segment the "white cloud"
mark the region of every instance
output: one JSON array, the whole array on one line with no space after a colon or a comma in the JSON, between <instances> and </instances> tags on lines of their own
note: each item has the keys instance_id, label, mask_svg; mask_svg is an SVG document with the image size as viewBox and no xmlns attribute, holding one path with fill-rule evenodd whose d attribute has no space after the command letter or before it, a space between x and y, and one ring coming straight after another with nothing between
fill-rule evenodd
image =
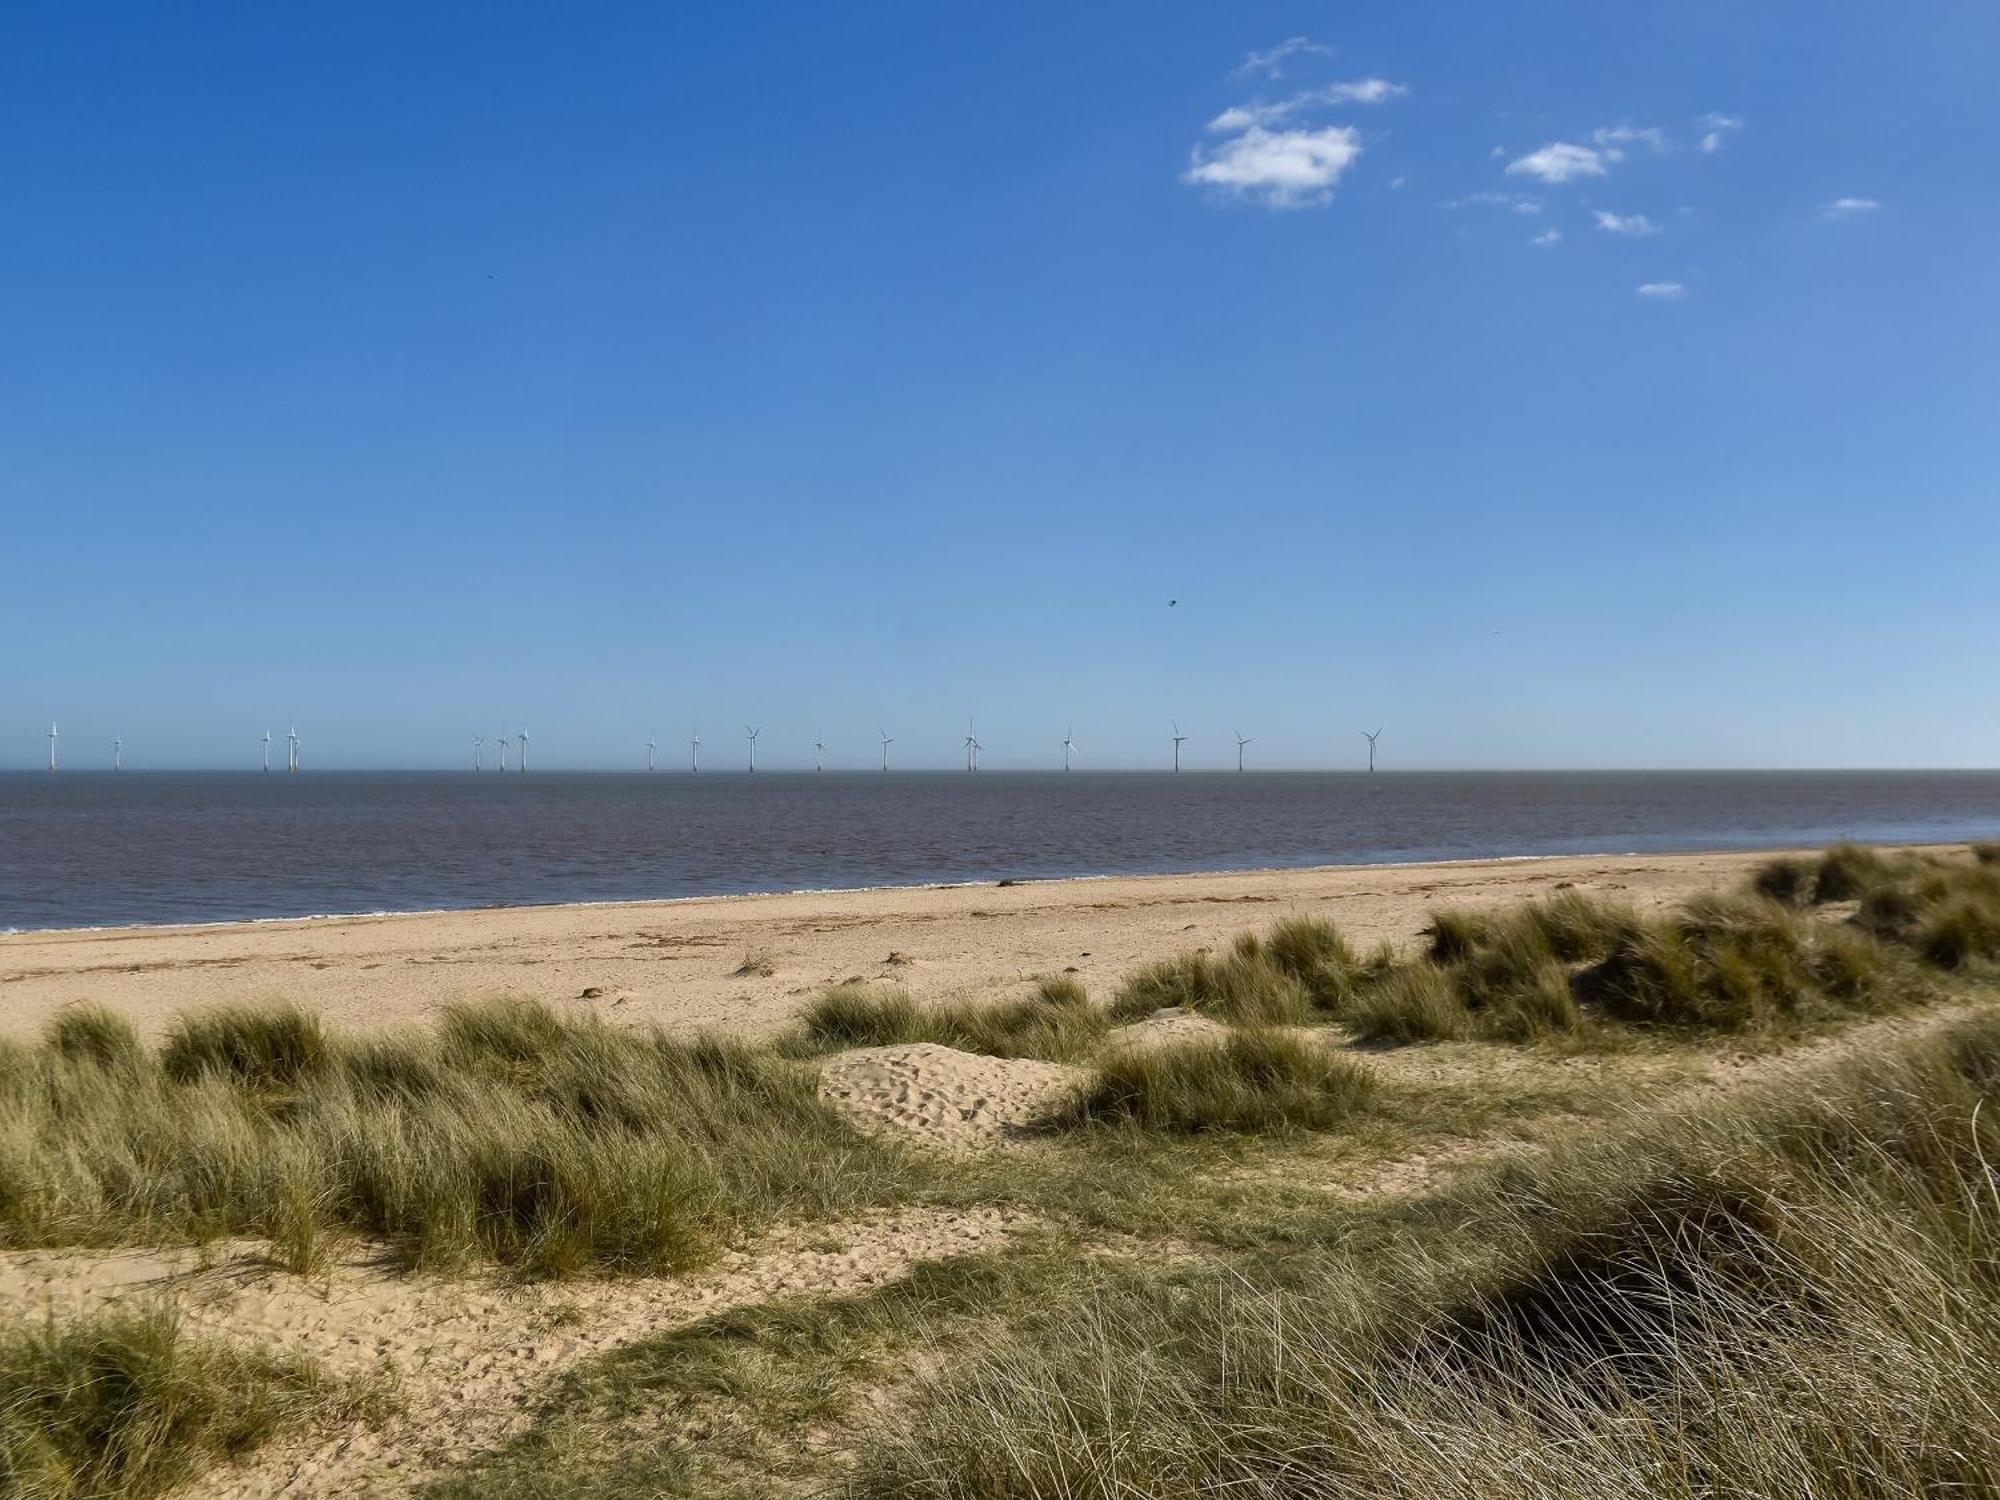
<instances>
[{"instance_id":1,"label":"white cloud","mask_svg":"<svg viewBox=\"0 0 2000 1500\"><path fill-rule=\"evenodd\" d=\"M1318 90L1319 102L1327 104L1352 103L1375 104L1406 95L1409 91L1407 86L1376 77L1335 83Z\"/></svg>"},{"instance_id":2,"label":"white cloud","mask_svg":"<svg viewBox=\"0 0 2000 1500\"><path fill-rule=\"evenodd\" d=\"M1715 112L1710 112L1700 117L1696 123L1703 132L1698 143L1699 148L1703 153L1712 154L1719 150L1727 133L1743 129L1745 122L1742 118Z\"/></svg>"},{"instance_id":3,"label":"white cloud","mask_svg":"<svg viewBox=\"0 0 2000 1500\"><path fill-rule=\"evenodd\" d=\"M1618 147L1631 144L1645 144L1658 153L1668 150L1668 142L1663 131L1657 127L1635 127L1627 124L1600 128L1593 133L1593 142L1600 147Z\"/></svg>"},{"instance_id":4,"label":"white cloud","mask_svg":"<svg viewBox=\"0 0 2000 1500\"><path fill-rule=\"evenodd\" d=\"M1598 229L1608 232L1630 237L1641 237L1660 233L1661 226L1643 214L1622 215L1604 210L1594 210L1594 216Z\"/></svg>"},{"instance_id":5,"label":"white cloud","mask_svg":"<svg viewBox=\"0 0 2000 1500\"><path fill-rule=\"evenodd\" d=\"M1348 127L1331 126L1316 130L1270 131L1254 124L1235 137L1211 149L1197 146L1183 181L1208 186L1276 208L1300 208L1328 203L1340 177L1362 153L1358 131Z\"/></svg>"},{"instance_id":6,"label":"white cloud","mask_svg":"<svg viewBox=\"0 0 2000 1500\"><path fill-rule=\"evenodd\" d=\"M1822 215L1828 218L1839 218L1879 211L1883 206L1879 200L1863 197L1840 197L1823 206Z\"/></svg>"},{"instance_id":7,"label":"white cloud","mask_svg":"<svg viewBox=\"0 0 2000 1500\"><path fill-rule=\"evenodd\" d=\"M1332 48L1311 42L1306 36L1294 36L1263 52L1252 51L1235 71L1236 77L1259 73L1272 78L1282 76L1282 65L1287 59L1300 54L1332 55Z\"/></svg>"},{"instance_id":8,"label":"white cloud","mask_svg":"<svg viewBox=\"0 0 2000 1500\"><path fill-rule=\"evenodd\" d=\"M1553 142L1510 162L1505 170L1508 175L1529 175L1551 185L1563 184L1576 178L1605 175L1608 164L1620 159L1623 154L1615 149L1598 149L1565 142Z\"/></svg>"},{"instance_id":9,"label":"white cloud","mask_svg":"<svg viewBox=\"0 0 2000 1500\"><path fill-rule=\"evenodd\" d=\"M1473 206L1489 206L1506 208L1516 213L1527 215L1539 214L1544 208L1543 200L1532 195L1489 190L1483 190L1468 194L1446 204L1450 207Z\"/></svg>"},{"instance_id":10,"label":"white cloud","mask_svg":"<svg viewBox=\"0 0 2000 1500\"><path fill-rule=\"evenodd\" d=\"M1641 283L1634 291L1637 296L1651 299L1670 300L1684 298L1687 294L1687 289L1682 283L1670 281Z\"/></svg>"},{"instance_id":11,"label":"white cloud","mask_svg":"<svg viewBox=\"0 0 2000 1500\"><path fill-rule=\"evenodd\" d=\"M1405 175L1397 175L1390 180L1388 185L1391 190L1400 190L1406 185L1407 179Z\"/></svg>"},{"instance_id":12,"label":"white cloud","mask_svg":"<svg viewBox=\"0 0 2000 1500\"><path fill-rule=\"evenodd\" d=\"M1272 126L1300 113L1317 108L1350 103L1377 104L1408 94L1408 87L1375 77L1358 81L1337 83L1298 93L1288 99L1272 102L1257 101L1232 107L1210 121L1206 127L1211 133L1236 132L1254 126Z\"/></svg>"},{"instance_id":13,"label":"white cloud","mask_svg":"<svg viewBox=\"0 0 2000 1500\"><path fill-rule=\"evenodd\" d=\"M1551 248L1560 244L1563 239L1563 234L1559 228L1551 226L1542 233L1533 237L1530 243L1536 247L1545 248Z\"/></svg>"}]
</instances>

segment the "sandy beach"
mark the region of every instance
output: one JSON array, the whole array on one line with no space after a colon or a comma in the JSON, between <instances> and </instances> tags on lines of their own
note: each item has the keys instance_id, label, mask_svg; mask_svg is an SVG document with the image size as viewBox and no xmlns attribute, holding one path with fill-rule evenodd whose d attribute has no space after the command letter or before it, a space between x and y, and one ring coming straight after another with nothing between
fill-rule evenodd
<instances>
[{"instance_id":1,"label":"sandy beach","mask_svg":"<svg viewBox=\"0 0 2000 1500\"><path fill-rule=\"evenodd\" d=\"M181 1012L229 1002L287 1000L355 1028L425 1021L450 1002L504 994L529 997L683 1032L712 1028L753 1035L774 1030L825 984L856 978L896 981L924 1000L1016 994L1036 975L1071 972L1103 996L1132 968L1177 950L1225 942L1236 933L1293 912L1331 917L1359 945L1412 939L1434 907L1495 905L1569 885L1652 908L1738 879L1771 851L1663 855L1593 856L868 890L213 925L21 933L0 937L0 1029L28 1036L64 1007L95 1001L117 1010L154 1035Z\"/></svg>"}]
</instances>

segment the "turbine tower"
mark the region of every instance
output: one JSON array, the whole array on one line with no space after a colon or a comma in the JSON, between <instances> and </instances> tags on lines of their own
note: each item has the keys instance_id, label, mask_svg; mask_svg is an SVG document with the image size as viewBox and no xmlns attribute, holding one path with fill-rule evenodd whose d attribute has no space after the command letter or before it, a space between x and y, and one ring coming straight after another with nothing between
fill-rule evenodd
<instances>
[{"instance_id":1,"label":"turbine tower","mask_svg":"<svg viewBox=\"0 0 2000 1500\"><path fill-rule=\"evenodd\" d=\"M878 726L878 732L881 742L881 769L885 774L888 770L889 745L893 743L893 737L887 735L885 730Z\"/></svg>"},{"instance_id":2,"label":"turbine tower","mask_svg":"<svg viewBox=\"0 0 2000 1500\"><path fill-rule=\"evenodd\" d=\"M1361 731L1362 736L1368 741L1368 772L1373 773L1376 768L1376 752L1377 742L1384 729L1380 727L1374 732Z\"/></svg>"},{"instance_id":3,"label":"turbine tower","mask_svg":"<svg viewBox=\"0 0 2000 1500\"><path fill-rule=\"evenodd\" d=\"M272 740L272 733L267 729L262 736L263 754L263 763L262 768L264 773L268 774L270 767L270 748Z\"/></svg>"},{"instance_id":4,"label":"turbine tower","mask_svg":"<svg viewBox=\"0 0 2000 1500\"><path fill-rule=\"evenodd\" d=\"M756 768L756 752L757 740L761 732L761 727L753 728L745 725L748 749L748 772L754 775Z\"/></svg>"},{"instance_id":5,"label":"turbine tower","mask_svg":"<svg viewBox=\"0 0 2000 1500\"><path fill-rule=\"evenodd\" d=\"M113 750L113 767L114 771L122 770L122 737L114 737Z\"/></svg>"},{"instance_id":6,"label":"turbine tower","mask_svg":"<svg viewBox=\"0 0 2000 1500\"><path fill-rule=\"evenodd\" d=\"M1180 758L1180 747L1187 737L1178 730L1177 722L1173 722L1172 727L1173 757L1173 771L1177 774L1181 771Z\"/></svg>"},{"instance_id":7,"label":"turbine tower","mask_svg":"<svg viewBox=\"0 0 2000 1500\"><path fill-rule=\"evenodd\" d=\"M650 738L646 743L647 757L647 769L649 773L654 771L657 747L657 741Z\"/></svg>"},{"instance_id":8,"label":"turbine tower","mask_svg":"<svg viewBox=\"0 0 2000 1500\"><path fill-rule=\"evenodd\" d=\"M506 762L508 746L510 742L507 734L503 731L497 739L498 751L498 770L504 773L507 768Z\"/></svg>"},{"instance_id":9,"label":"turbine tower","mask_svg":"<svg viewBox=\"0 0 2000 1500\"><path fill-rule=\"evenodd\" d=\"M966 772L975 772L978 768L977 759L978 751L983 747L977 739L974 721L969 716L968 723L968 732L964 739L966 754Z\"/></svg>"},{"instance_id":10,"label":"turbine tower","mask_svg":"<svg viewBox=\"0 0 2000 1500\"><path fill-rule=\"evenodd\" d=\"M300 769L300 749L301 741L294 725L288 732L288 773L297 773Z\"/></svg>"},{"instance_id":11,"label":"turbine tower","mask_svg":"<svg viewBox=\"0 0 2000 1500\"><path fill-rule=\"evenodd\" d=\"M1066 728L1065 738L1062 743L1063 749L1063 770L1068 773L1071 768L1071 757L1075 750L1073 739L1073 730Z\"/></svg>"},{"instance_id":12,"label":"turbine tower","mask_svg":"<svg viewBox=\"0 0 2000 1500\"><path fill-rule=\"evenodd\" d=\"M1237 770L1240 774L1244 769L1244 747L1253 740L1242 736L1239 731L1232 731L1235 736L1238 753L1238 761Z\"/></svg>"},{"instance_id":13,"label":"turbine tower","mask_svg":"<svg viewBox=\"0 0 2000 1500\"><path fill-rule=\"evenodd\" d=\"M49 752L48 761L48 770L51 775L56 774L58 770L58 744L59 732L56 723L52 721L51 727L48 733Z\"/></svg>"},{"instance_id":14,"label":"turbine tower","mask_svg":"<svg viewBox=\"0 0 2000 1500\"><path fill-rule=\"evenodd\" d=\"M518 773L525 774L528 768L529 734L525 727L517 735L518 753Z\"/></svg>"},{"instance_id":15,"label":"turbine tower","mask_svg":"<svg viewBox=\"0 0 2000 1500\"><path fill-rule=\"evenodd\" d=\"M702 741L697 728L691 735L690 744L690 773L697 773L699 769L699 751Z\"/></svg>"},{"instance_id":16,"label":"turbine tower","mask_svg":"<svg viewBox=\"0 0 2000 1500\"><path fill-rule=\"evenodd\" d=\"M476 772L483 770L482 759L483 735L476 734L472 736L473 752L472 769Z\"/></svg>"},{"instance_id":17,"label":"turbine tower","mask_svg":"<svg viewBox=\"0 0 2000 1500\"><path fill-rule=\"evenodd\" d=\"M823 757L826 746L822 736L815 740L816 761L815 772L823 772Z\"/></svg>"}]
</instances>

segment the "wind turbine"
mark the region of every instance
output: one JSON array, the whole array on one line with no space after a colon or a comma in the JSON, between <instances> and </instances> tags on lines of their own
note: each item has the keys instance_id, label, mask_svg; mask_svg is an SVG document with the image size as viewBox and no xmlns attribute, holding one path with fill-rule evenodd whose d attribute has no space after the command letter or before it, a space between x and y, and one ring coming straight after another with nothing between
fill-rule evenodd
<instances>
[{"instance_id":1,"label":"wind turbine","mask_svg":"<svg viewBox=\"0 0 2000 1500\"><path fill-rule=\"evenodd\" d=\"M1368 742L1368 772L1373 773L1376 768L1376 746L1383 729L1379 727L1375 732L1360 731L1362 735Z\"/></svg>"},{"instance_id":2,"label":"wind turbine","mask_svg":"<svg viewBox=\"0 0 2000 1500\"><path fill-rule=\"evenodd\" d=\"M976 729L973 719L968 717L968 734L963 738L967 757L966 766L967 772L977 772L977 754L982 747L976 736Z\"/></svg>"},{"instance_id":3,"label":"wind turbine","mask_svg":"<svg viewBox=\"0 0 2000 1500\"><path fill-rule=\"evenodd\" d=\"M696 773L699 769L699 751L702 741L697 728L691 735L690 744L690 773Z\"/></svg>"},{"instance_id":4,"label":"wind turbine","mask_svg":"<svg viewBox=\"0 0 2000 1500\"><path fill-rule=\"evenodd\" d=\"M885 731L878 725L878 731L881 741L881 770L886 773L888 769L888 746L894 742L893 737L888 736Z\"/></svg>"},{"instance_id":5,"label":"wind turbine","mask_svg":"<svg viewBox=\"0 0 2000 1500\"><path fill-rule=\"evenodd\" d=\"M518 773L525 774L528 768L529 734L525 727L517 735L518 753Z\"/></svg>"},{"instance_id":6,"label":"wind turbine","mask_svg":"<svg viewBox=\"0 0 2000 1500\"><path fill-rule=\"evenodd\" d=\"M1242 737L1239 731L1232 731L1235 736L1238 753L1238 761L1237 770L1240 774L1244 769L1244 748L1249 743L1253 742L1251 738Z\"/></svg>"},{"instance_id":7,"label":"wind turbine","mask_svg":"<svg viewBox=\"0 0 2000 1500\"><path fill-rule=\"evenodd\" d=\"M1188 737L1182 734L1178 729L1177 721L1172 725L1173 759L1173 771L1177 774L1181 771L1180 760L1180 748L1182 744Z\"/></svg>"},{"instance_id":8,"label":"wind turbine","mask_svg":"<svg viewBox=\"0 0 2000 1500\"><path fill-rule=\"evenodd\" d=\"M49 746L48 769L50 774L56 774L58 770L58 743L59 733L57 725L52 721L48 737Z\"/></svg>"},{"instance_id":9,"label":"wind turbine","mask_svg":"<svg viewBox=\"0 0 2000 1500\"><path fill-rule=\"evenodd\" d=\"M113 750L113 767L114 771L122 770L122 737L114 737Z\"/></svg>"},{"instance_id":10,"label":"wind turbine","mask_svg":"<svg viewBox=\"0 0 2000 1500\"><path fill-rule=\"evenodd\" d=\"M657 746L656 740L650 738L646 743L647 757L647 769L649 773L654 771Z\"/></svg>"},{"instance_id":11,"label":"wind turbine","mask_svg":"<svg viewBox=\"0 0 2000 1500\"><path fill-rule=\"evenodd\" d=\"M816 760L815 771L823 772L823 755L826 747L822 737L815 740Z\"/></svg>"},{"instance_id":12,"label":"wind turbine","mask_svg":"<svg viewBox=\"0 0 2000 1500\"><path fill-rule=\"evenodd\" d=\"M507 770L506 762L508 746L510 742L507 734L503 731L498 738L498 770L503 773Z\"/></svg>"},{"instance_id":13,"label":"wind turbine","mask_svg":"<svg viewBox=\"0 0 2000 1500\"><path fill-rule=\"evenodd\" d=\"M288 732L288 773L297 773L300 768L300 749L301 741L294 725Z\"/></svg>"},{"instance_id":14,"label":"wind turbine","mask_svg":"<svg viewBox=\"0 0 2000 1500\"><path fill-rule=\"evenodd\" d=\"M1072 729L1066 728L1065 738L1062 743L1064 755L1063 762L1063 771L1068 772L1071 768L1071 757L1075 749Z\"/></svg>"},{"instance_id":15,"label":"wind turbine","mask_svg":"<svg viewBox=\"0 0 2000 1500\"><path fill-rule=\"evenodd\" d=\"M474 753L473 758L472 768L476 773L482 770L482 757L483 735L474 734L472 740Z\"/></svg>"},{"instance_id":16,"label":"wind turbine","mask_svg":"<svg viewBox=\"0 0 2000 1500\"><path fill-rule=\"evenodd\" d=\"M761 727L752 728L746 725L745 729L748 747L748 770L750 774L754 774L756 767L756 752L757 740L761 732Z\"/></svg>"},{"instance_id":17,"label":"wind turbine","mask_svg":"<svg viewBox=\"0 0 2000 1500\"><path fill-rule=\"evenodd\" d=\"M270 767L270 749L272 738L271 732L267 729L262 736L263 754L263 773L268 774Z\"/></svg>"}]
</instances>

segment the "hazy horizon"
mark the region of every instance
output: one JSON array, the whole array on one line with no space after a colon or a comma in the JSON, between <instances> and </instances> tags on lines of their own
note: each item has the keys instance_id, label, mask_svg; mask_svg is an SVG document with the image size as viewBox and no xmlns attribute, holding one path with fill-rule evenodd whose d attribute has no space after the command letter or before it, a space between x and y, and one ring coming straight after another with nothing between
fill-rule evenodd
<instances>
[{"instance_id":1,"label":"hazy horizon","mask_svg":"<svg viewBox=\"0 0 2000 1500\"><path fill-rule=\"evenodd\" d=\"M1707 765L1671 766L1636 764L1517 766L1379 764L1372 774L1450 776L1734 775L1987 774L2000 770L2000 765ZM1301 775L1371 775L1366 764L1264 765L1201 762L1186 753L1179 773L1170 765L1074 765L1066 773L1058 758L1050 764L991 759L985 750L977 773L967 773L961 763L891 764L888 775ZM543 762L538 749L527 772L521 772L511 750L506 775L739 776L750 774L740 745L735 759L712 759L706 742L699 772L689 770L685 744L678 762L662 759L650 772L641 759L637 764ZM125 765L114 771L106 751L103 763L77 765L64 758L58 776L133 775L263 775L261 764L133 764L128 747ZM489 744L487 760L476 773L470 764L304 764L299 775L497 775ZM830 758L822 769L812 765L810 751L802 761L767 760L767 750L760 748L756 776L881 776L879 764L837 763ZM33 767L0 767L0 776L48 777L46 764ZM273 741L278 748L269 776L285 776L282 742Z\"/></svg>"}]
</instances>

